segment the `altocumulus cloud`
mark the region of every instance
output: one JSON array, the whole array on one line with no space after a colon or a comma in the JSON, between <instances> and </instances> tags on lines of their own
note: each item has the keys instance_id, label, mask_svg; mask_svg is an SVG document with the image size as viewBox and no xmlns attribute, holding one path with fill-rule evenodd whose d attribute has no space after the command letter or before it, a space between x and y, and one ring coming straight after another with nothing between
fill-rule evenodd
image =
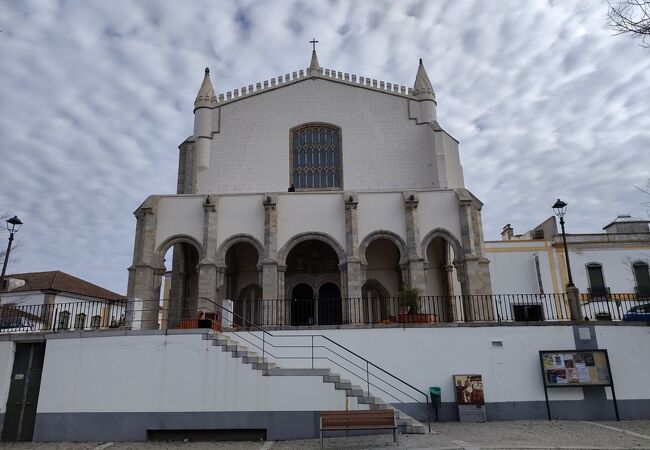
<instances>
[{"instance_id":1,"label":"altocumulus cloud","mask_svg":"<svg viewBox=\"0 0 650 450\"><path fill-rule=\"evenodd\" d=\"M123 293L131 260L135 221L131 213L151 193L175 193L177 146L192 130L192 104L205 66L211 66L216 91L223 92L308 66L310 37L319 38L319 59L325 67L402 84L413 84L418 58L423 57L437 93L440 124L459 140L467 185L484 203L485 237L494 239L507 221L522 232L549 216L556 196L570 202L570 232L596 232L619 212L645 217L644 196L633 187L646 185L650 164L650 54L625 37L612 37L605 22L606 2L552 1L464 1L370 1L180 2L174 1L0 2L0 53L3 71L0 80L0 207L5 213L18 214L26 224L18 236L24 245L10 271L62 270Z\"/></svg>"}]
</instances>

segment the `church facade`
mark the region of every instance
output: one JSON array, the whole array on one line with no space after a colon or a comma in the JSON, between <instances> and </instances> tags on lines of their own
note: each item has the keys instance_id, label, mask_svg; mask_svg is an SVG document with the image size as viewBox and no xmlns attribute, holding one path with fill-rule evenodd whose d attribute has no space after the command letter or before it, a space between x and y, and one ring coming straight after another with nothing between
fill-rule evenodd
<instances>
[{"instance_id":1,"label":"church facade","mask_svg":"<svg viewBox=\"0 0 650 450\"><path fill-rule=\"evenodd\" d=\"M170 316L186 316L188 307L208 313L227 298L233 301L236 312L258 323L261 309L288 325L342 324L361 315L374 322L394 313L384 299L397 296L403 287L417 288L422 295L435 296L441 304L463 296L491 294L489 264L484 245L480 201L465 188L457 141L441 128L437 120L435 94L421 60L413 88L321 68L314 49L309 68L217 95L207 70L194 104L194 133L180 145L177 195L151 195L135 212L137 223L133 263L129 270L128 297L143 304L143 327L156 328L165 254L173 247L173 257L169 306ZM450 311L449 320L461 320L463 304L442 304L438 308ZM290 303L261 302L264 306L245 307L241 305L286 298Z\"/></svg>"}]
</instances>

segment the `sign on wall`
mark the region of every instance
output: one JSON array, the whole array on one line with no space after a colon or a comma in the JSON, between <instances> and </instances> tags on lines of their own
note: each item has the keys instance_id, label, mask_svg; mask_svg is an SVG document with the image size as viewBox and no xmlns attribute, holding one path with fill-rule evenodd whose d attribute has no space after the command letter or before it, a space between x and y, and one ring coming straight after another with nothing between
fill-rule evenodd
<instances>
[{"instance_id":1,"label":"sign on wall","mask_svg":"<svg viewBox=\"0 0 650 450\"><path fill-rule=\"evenodd\" d=\"M482 405L485 403L483 386L482 375L476 374L469 374L467 375L453 375L454 384L456 393L456 400L459 405Z\"/></svg>"},{"instance_id":2,"label":"sign on wall","mask_svg":"<svg viewBox=\"0 0 650 450\"><path fill-rule=\"evenodd\" d=\"M568 351L540 351L540 356L544 378L545 387L586 386L611 386L611 376L606 350L592 350L584 351L570 350Z\"/></svg>"}]
</instances>

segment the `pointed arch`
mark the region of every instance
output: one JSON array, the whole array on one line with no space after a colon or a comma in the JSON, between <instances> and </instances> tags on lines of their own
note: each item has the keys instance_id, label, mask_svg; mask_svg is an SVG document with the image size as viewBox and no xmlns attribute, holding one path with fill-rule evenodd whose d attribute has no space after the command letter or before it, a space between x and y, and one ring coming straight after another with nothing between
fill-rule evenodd
<instances>
[{"instance_id":1,"label":"pointed arch","mask_svg":"<svg viewBox=\"0 0 650 450\"><path fill-rule=\"evenodd\" d=\"M462 261L465 259L462 246L460 242L452 233L445 229L441 228L435 228L426 234L422 241L421 248L425 264L429 263L427 254L427 250L431 242L438 237L442 238L450 244L454 253L454 263Z\"/></svg>"},{"instance_id":2,"label":"pointed arch","mask_svg":"<svg viewBox=\"0 0 650 450\"><path fill-rule=\"evenodd\" d=\"M359 253L362 265L366 265L367 267L366 251L370 244L377 239L383 238L393 242L398 247L400 254L399 265L406 264L408 260L407 247L403 239L397 234L388 230L377 230L366 235L359 245Z\"/></svg>"}]
</instances>

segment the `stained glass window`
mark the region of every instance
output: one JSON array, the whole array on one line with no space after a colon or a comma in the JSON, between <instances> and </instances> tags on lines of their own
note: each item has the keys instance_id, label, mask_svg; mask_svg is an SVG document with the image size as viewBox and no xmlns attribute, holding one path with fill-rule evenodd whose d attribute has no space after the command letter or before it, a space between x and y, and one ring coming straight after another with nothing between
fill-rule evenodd
<instances>
[{"instance_id":1,"label":"stained glass window","mask_svg":"<svg viewBox=\"0 0 650 450\"><path fill-rule=\"evenodd\" d=\"M324 125L307 125L292 130L292 147L291 151L292 159L292 176L291 181L296 189L335 189L341 187L341 147L340 128Z\"/></svg>"}]
</instances>

